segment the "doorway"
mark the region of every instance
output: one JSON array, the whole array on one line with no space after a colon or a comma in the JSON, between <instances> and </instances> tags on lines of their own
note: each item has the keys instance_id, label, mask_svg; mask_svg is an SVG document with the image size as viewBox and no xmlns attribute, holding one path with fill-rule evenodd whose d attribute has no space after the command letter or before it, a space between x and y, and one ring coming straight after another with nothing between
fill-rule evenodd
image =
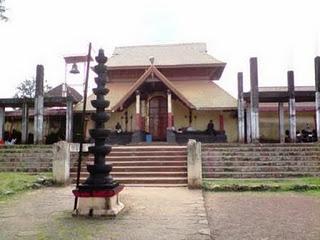
<instances>
[{"instance_id":1,"label":"doorway","mask_svg":"<svg viewBox=\"0 0 320 240\"><path fill-rule=\"evenodd\" d=\"M167 119L167 99L161 96L157 96L150 99L149 104L149 130L150 134L152 134L153 139L157 141L165 141L166 139Z\"/></svg>"}]
</instances>

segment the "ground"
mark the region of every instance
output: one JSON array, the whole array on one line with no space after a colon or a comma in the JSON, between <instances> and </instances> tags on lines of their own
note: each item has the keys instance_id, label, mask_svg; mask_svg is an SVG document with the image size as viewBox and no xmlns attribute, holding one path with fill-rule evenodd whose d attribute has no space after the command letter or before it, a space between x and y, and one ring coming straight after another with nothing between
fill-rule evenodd
<instances>
[{"instance_id":1,"label":"ground","mask_svg":"<svg viewBox=\"0 0 320 240\"><path fill-rule=\"evenodd\" d=\"M122 194L122 200L126 206L125 210L120 215L113 219L100 218L96 219L71 216L73 205L72 187L52 187L40 189L18 195L11 199L0 202L0 239L40 239L71 239L136 240L145 239L200 240L204 239L229 240L251 239L258 240L288 239L293 240L297 239L320 240L320 196L306 193L282 192L244 192L240 193L222 192L203 192L199 190L189 190L185 188L175 188L127 187Z\"/></svg>"},{"instance_id":2,"label":"ground","mask_svg":"<svg viewBox=\"0 0 320 240\"><path fill-rule=\"evenodd\" d=\"M305 193L283 192L278 193L272 192L259 193L257 192L227 192L225 193L205 192L205 202L211 231L212 239L221 240L281 240L320 240L320 198L316 195L309 195Z\"/></svg>"},{"instance_id":3,"label":"ground","mask_svg":"<svg viewBox=\"0 0 320 240\"><path fill-rule=\"evenodd\" d=\"M151 239L158 240L162 239L187 240L201 240L210 239L208 226L202 192L201 190L189 190L185 188L151 188L135 187L127 188L123 191L122 198L126 208L116 219L92 219L81 217L72 217L71 214L73 206L73 197L71 193L72 187L56 188L51 187L26 193L13 200L3 202L0 206L0 239L75 239L79 240L83 239L124 240L134 240Z\"/></svg>"}]
</instances>

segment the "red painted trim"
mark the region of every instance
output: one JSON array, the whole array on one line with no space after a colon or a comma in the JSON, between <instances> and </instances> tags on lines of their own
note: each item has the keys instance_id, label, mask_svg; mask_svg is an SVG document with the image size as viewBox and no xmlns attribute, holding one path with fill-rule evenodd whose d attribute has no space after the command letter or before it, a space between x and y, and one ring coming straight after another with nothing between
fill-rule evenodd
<instances>
[{"instance_id":1,"label":"red painted trim","mask_svg":"<svg viewBox=\"0 0 320 240\"><path fill-rule=\"evenodd\" d=\"M219 130L222 131L224 130L224 119L223 115L219 115Z\"/></svg>"},{"instance_id":2,"label":"red painted trim","mask_svg":"<svg viewBox=\"0 0 320 240\"><path fill-rule=\"evenodd\" d=\"M140 113L136 113L136 130L141 130L142 128L142 123L141 114Z\"/></svg>"},{"instance_id":3,"label":"red painted trim","mask_svg":"<svg viewBox=\"0 0 320 240\"><path fill-rule=\"evenodd\" d=\"M74 195L74 196L79 197L96 197L105 198L114 196L120 192L124 189L124 186L122 185L120 185L116 187L116 188L108 190L93 190L81 191L76 189L72 191Z\"/></svg>"},{"instance_id":4,"label":"red painted trim","mask_svg":"<svg viewBox=\"0 0 320 240\"><path fill-rule=\"evenodd\" d=\"M172 112L168 112L168 121L167 125L168 123L168 128L172 128L173 124L173 116Z\"/></svg>"}]
</instances>

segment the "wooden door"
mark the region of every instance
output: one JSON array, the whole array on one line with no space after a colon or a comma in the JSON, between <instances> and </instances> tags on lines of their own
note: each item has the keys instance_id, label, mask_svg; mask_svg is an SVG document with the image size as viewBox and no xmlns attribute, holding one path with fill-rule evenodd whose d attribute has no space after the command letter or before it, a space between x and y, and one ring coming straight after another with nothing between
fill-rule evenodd
<instances>
[{"instance_id":1,"label":"wooden door","mask_svg":"<svg viewBox=\"0 0 320 240\"><path fill-rule=\"evenodd\" d=\"M163 141L167 140L166 139L167 119L167 102L166 98L161 96L157 96L152 98L149 103L149 132L151 133L154 140Z\"/></svg>"}]
</instances>

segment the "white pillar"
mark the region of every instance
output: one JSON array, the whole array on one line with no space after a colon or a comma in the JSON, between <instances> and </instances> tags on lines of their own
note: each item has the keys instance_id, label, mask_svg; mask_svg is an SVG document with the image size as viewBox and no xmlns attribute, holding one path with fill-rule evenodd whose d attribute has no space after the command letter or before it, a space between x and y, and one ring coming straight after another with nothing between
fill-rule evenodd
<instances>
[{"instance_id":1,"label":"white pillar","mask_svg":"<svg viewBox=\"0 0 320 240\"><path fill-rule=\"evenodd\" d=\"M136 126L135 130L140 131L141 129L141 115L140 111L141 113L140 108L140 91L137 90L136 93Z\"/></svg>"},{"instance_id":2,"label":"white pillar","mask_svg":"<svg viewBox=\"0 0 320 240\"><path fill-rule=\"evenodd\" d=\"M167 93L167 102L168 114L167 118L169 119L167 119L168 123L166 124L168 124L168 128L172 128L172 115L173 117L172 112L172 95L170 90L168 90Z\"/></svg>"}]
</instances>

